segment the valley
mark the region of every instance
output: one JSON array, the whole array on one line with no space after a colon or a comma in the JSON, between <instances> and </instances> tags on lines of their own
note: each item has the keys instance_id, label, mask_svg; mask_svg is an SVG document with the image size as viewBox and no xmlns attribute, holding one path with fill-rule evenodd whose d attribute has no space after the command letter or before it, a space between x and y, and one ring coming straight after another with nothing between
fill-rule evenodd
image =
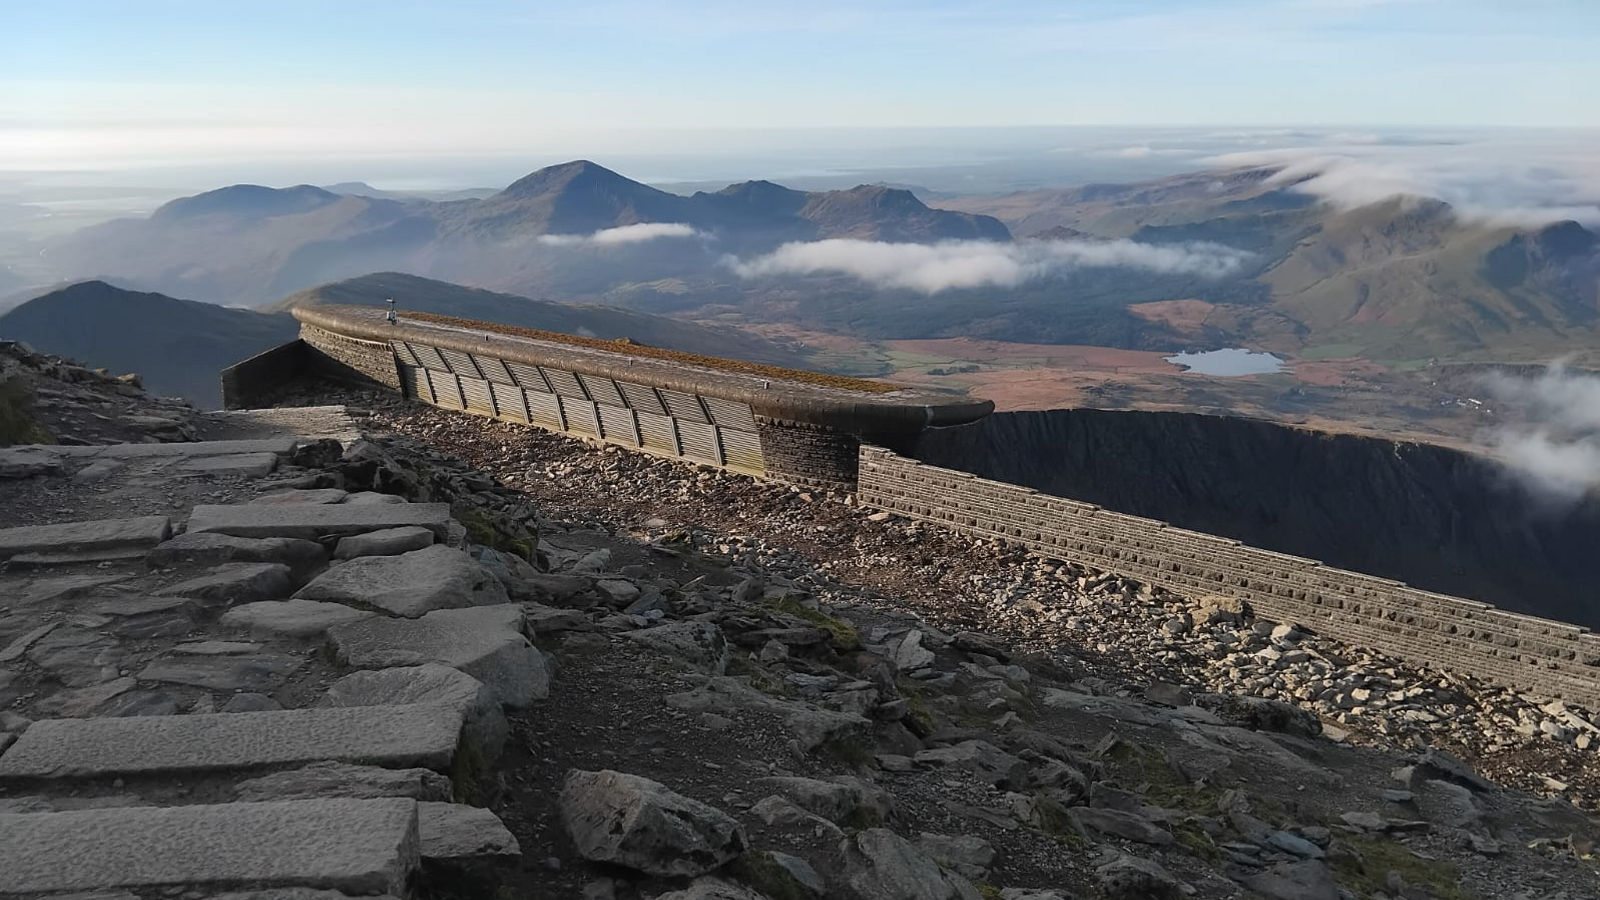
<instances>
[{"instance_id":1,"label":"valley","mask_svg":"<svg viewBox=\"0 0 1600 900\"><path fill-rule=\"evenodd\" d=\"M119 287L279 312L307 302L397 303L400 309L480 319L897 382L982 396L1011 411L1074 408L1202 412L1472 448L1501 423L1479 384L1485 371L1541 366L1559 357L1579 373L1600 366L1600 237L1574 221L1520 226L1460 213L1441 201L1402 196L1356 205L1321 200L1305 188L1306 176L1270 166L1204 170L1146 181L962 197L874 185L806 192L759 179L685 194L654 187L580 159L538 170L499 190L413 195L350 182L329 187L235 185L172 201L145 218L121 219L46 238L30 258L60 279L105 274ZM1271 353L1287 362L1281 372L1228 378L1179 371L1165 357L1231 347ZM95 356L99 348L25 329L18 334L57 352ZM213 401L208 370L171 389L205 405ZM163 364L123 355L117 365L158 372ZM158 391L177 383L156 375Z\"/></svg>"}]
</instances>

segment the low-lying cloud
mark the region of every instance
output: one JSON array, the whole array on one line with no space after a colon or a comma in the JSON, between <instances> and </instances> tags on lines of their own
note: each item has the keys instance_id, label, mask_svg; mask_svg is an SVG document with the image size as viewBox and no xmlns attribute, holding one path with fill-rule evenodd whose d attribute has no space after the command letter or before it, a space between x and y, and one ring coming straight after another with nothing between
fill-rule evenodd
<instances>
[{"instance_id":1,"label":"low-lying cloud","mask_svg":"<svg viewBox=\"0 0 1600 900\"><path fill-rule=\"evenodd\" d=\"M1345 208L1377 203L1396 196L1428 197L1449 203L1461 218L1529 228L1570 218L1586 225L1600 224L1600 163L1593 154L1592 135L1534 140L1526 137L1491 139L1476 137L1454 141L1446 134L1428 140L1372 135L1334 135L1322 143L1220 154L1204 161L1219 166L1270 166L1279 168L1275 181Z\"/></svg>"},{"instance_id":2,"label":"low-lying cloud","mask_svg":"<svg viewBox=\"0 0 1600 900\"><path fill-rule=\"evenodd\" d=\"M1499 409L1510 421L1490 434L1489 442L1499 455L1531 487L1545 496L1571 501L1600 488L1600 376L1573 372L1559 361L1537 377L1516 377L1498 373L1485 378L1486 389L1498 402Z\"/></svg>"},{"instance_id":3,"label":"low-lying cloud","mask_svg":"<svg viewBox=\"0 0 1600 900\"><path fill-rule=\"evenodd\" d=\"M1068 271L1087 268L1126 268L1166 274L1181 274L1215 279L1235 274L1251 256L1248 252L1209 242L1154 245L1127 240L1097 241L1032 241L1013 243L982 241L947 241L930 244L884 242L850 239L787 243L769 254L745 260L730 257L724 262L742 278L797 274L845 274L879 287L908 289L930 294L953 289L988 287L1011 287Z\"/></svg>"},{"instance_id":4,"label":"low-lying cloud","mask_svg":"<svg viewBox=\"0 0 1600 900\"><path fill-rule=\"evenodd\" d=\"M690 225L682 223L639 223L600 230L588 235L566 234L548 234L539 236L538 242L548 246L613 246L645 242L665 238L684 238L697 237L700 233Z\"/></svg>"}]
</instances>

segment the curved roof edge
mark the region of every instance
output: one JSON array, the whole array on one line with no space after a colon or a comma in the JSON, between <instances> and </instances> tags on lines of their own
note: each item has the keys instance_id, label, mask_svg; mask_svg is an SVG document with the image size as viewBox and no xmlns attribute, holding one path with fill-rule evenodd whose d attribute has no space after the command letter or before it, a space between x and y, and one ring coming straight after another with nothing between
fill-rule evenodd
<instances>
[{"instance_id":1,"label":"curved roof edge","mask_svg":"<svg viewBox=\"0 0 1600 900\"><path fill-rule=\"evenodd\" d=\"M407 319L403 313L394 325L385 321L386 310L378 307L318 304L297 307L291 310L297 321L350 337L384 342L402 340L533 365L547 365L585 374L750 404L756 414L770 418L824 426L859 434L908 433L931 427L967 424L993 412L993 401L909 389L873 392L805 383L629 354L624 348L601 349Z\"/></svg>"}]
</instances>

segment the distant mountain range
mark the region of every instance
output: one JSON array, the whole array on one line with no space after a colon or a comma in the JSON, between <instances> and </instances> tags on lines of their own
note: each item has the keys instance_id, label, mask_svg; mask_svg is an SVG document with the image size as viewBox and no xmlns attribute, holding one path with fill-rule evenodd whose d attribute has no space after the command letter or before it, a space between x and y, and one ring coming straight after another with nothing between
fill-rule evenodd
<instances>
[{"instance_id":1,"label":"distant mountain range","mask_svg":"<svg viewBox=\"0 0 1600 900\"><path fill-rule=\"evenodd\" d=\"M359 184L281 188L237 185L170 202L147 218L106 222L44 247L45 257L64 275L108 277L146 289L226 303L262 305L313 286L378 272L400 272L527 297L594 304L729 323L777 323L868 339L959 337L1165 350L1243 346L1314 358L1358 356L1410 368L1431 361L1530 362L1578 352L1580 365L1600 365L1600 237L1571 221L1534 228L1461 216L1441 202L1408 196L1354 208L1323 203L1269 169L1198 172L1154 181L943 200L946 209L931 208L905 189L866 185L841 191L805 192L758 180L685 196L661 191L584 160L538 170L488 197L442 200L372 191ZM899 243L991 242L981 258L945 260L948 269L966 274L997 262L1022 276L929 292L861 276L860 271L901 264L860 244L828 246L829 262L752 275L733 263L762 257L789 243L839 239ZM1236 263L1220 274L1182 266L1118 261L1117 253L1194 253L1230 253ZM853 254L857 268L847 275L836 261ZM423 290L412 301L420 308L436 295Z\"/></svg>"},{"instance_id":2,"label":"distant mountain range","mask_svg":"<svg viewBox=\"0 0 1600 900\"><path fill-rule=\"evenodd\" d=\"M1442 201L1410 196L1352 208L1322 203L1267 168L1229 172L1202 172L1132 185L1096 185L947 201L954 208L1001 217L1019 236L1082 235L1163 245L1206 240L1252 252L1256 263L1235 282L1219 282L1186 297L1152 297L1142 290L1130 291L1121 307L1168 331L1172 341L1213 347L1229 342L1324 357L1356 356L1404 364L1422 364L1430 359L1543 361L1558 353L1579 352L1590 366L1600 362L1600 237L1572 220L1531 227L1460 214ZM1143 301L1200 299L1180 310Z\"/></svg>"},{"instance_id":3,"label":"distant mountain range","mask_svg":"<svg viewBox=\"0 0 1600 900\"><path fill-rule=\"evenodd\" d=\"M791 367L807 365L802 353L733 328L709 327L648 314L606 307L558 304L469 288L398 273L380 273L322 286L284 299L266 310L239 309L116 287L99 280L77 283L33 298L0 316L0 338L21 340L39 349L119 371L140 373L150 393L182 397L205 409L220 407L220 369L296 337L299 325L287 311L303 303L328 302L380 305L392 297L402 309L436 312L548 330L606 338L625 337L656 346Z\"/></svg>"},{"instance_id":4,"label":"distant mountain range","mask_svg":"<svg viewBox=\"0 0 1600 900\"><path fill-rule=\"evenodd\" d=\"M555 253L539 238L562 235L574 241L609 229L642 224L676 225L716 242L715 252L690 248L639 245L608 256L610 266L647 272L655 279L705 271L724 253L770 248L782 242L835 237L919 241L961 238L1010 239L1006 227L992 217L931 209L906 190L864 185L847 191L805 193L766 182L749 182L686 197L657 190L585 160L538 170L488 198L439 201L366 195L339 184L340 192L307 185L285 188L236 185L172 201L144 219L120 219L89 228L45 247L46 258L62 273L108 273L128 278L148 288L229 303L260 304L313 285L375 271L394 270L530 293L588 293L595 280L580 252Z\"/></svg>"}]
</instances>

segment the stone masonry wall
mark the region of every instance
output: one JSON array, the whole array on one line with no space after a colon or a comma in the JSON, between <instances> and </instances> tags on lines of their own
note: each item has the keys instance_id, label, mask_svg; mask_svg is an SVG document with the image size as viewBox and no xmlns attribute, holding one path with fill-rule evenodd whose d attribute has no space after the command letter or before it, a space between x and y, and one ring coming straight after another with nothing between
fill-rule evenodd
<instances>
[{"instance_id":1,"label":"stone masonry wall","mask_svg":"<svg viewBox=\"0 0 1600 900\"><path fill-rule=\"evenodd\" d=\"M347 381L374 382L395 390L401 390L401 382L394 352L388 343L363 340L333 333L309 324L301 325L301 340L315 352L310 354L318 371L327 376Z\"/></svg>"},{"instance_id":2,"label":"stone masonry wall","mask_svg":"<svg viewBox=\"0 0 1600 900\"><path fill-rule=\"evenodd\" d=\"M758 417L757 421L762 455L769 476L776 480L800 486L847 491L855 490L860 443L854 435L817 426Z\"/></svg>"},{"instance_id":3,"label":"stone masonry wall","mask_svg":"<svg viewBox=\"0 0 1600 900\"><path fill-rule=\"evenodd\" d=\"M859 498L864 505L939 524L972 536L1004 539L1042 554L1111 571L1191 595L1221 594L1245 600L1263 619L1298 623L1321 634L1398 657L1416 665L1463 672L1513 688L1600 708L1600 637L1579 626L1508 612L1482 603L1415 589L1402 583L1326 566L1317 561L1245 546L1240 542L1192 531L956 471L925 465L878 447L860 447Z\"/></svg>"}]
</instances>

